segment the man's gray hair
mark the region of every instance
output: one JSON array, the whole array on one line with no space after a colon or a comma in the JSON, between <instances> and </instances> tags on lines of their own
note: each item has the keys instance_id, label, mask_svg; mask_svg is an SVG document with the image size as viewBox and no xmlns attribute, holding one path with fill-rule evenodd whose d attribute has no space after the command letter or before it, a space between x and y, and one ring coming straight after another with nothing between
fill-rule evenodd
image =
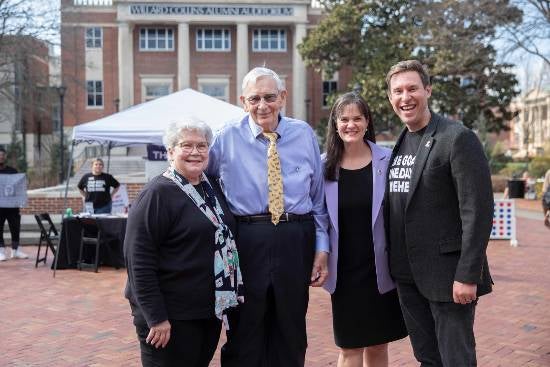
<instances>
[{"instance_id":1,"label":"man's gray hair","mask_svg":"<svg viewBox=\"0 0 550 367\"><path fill-rule=\"evenodd\" d=\"M276 81L277 88L279 92L286 90L283 82L276 72L270 69L263 67L256 67L248 72L243 79L242 86L242 91L243 93L249 83L255 83L260 78L265 77L269 77Z\"/></svg>"},{"instance_id":2,"label":"man's gray hair","mask_svg":"<svg viewBox=\"0 0 550 367\"><path fill-rule=\"evenodd\" d=\"M188 117L177 121L170 123L165 132L163 138L163 143L166 149L170 148L174 148L180 139L184 131L194 131L203 134L209 146L213 138L213 134L211 129L206 123L195 117Z\"/></svg>"}]
</instances>

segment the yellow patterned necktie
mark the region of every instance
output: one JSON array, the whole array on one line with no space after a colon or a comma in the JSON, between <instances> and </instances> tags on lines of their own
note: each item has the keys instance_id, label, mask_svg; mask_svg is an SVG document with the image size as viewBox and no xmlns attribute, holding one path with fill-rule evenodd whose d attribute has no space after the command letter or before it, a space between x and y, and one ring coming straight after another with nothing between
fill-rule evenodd
<instances>
[{"instance_id":1,"label":"yellow patterned necktie","mask_svg":"<svg viewBox=\"0 0 550 367\"><path fill-rule=\"evenodd\" d=\"M267 156L268 160L268 176L269 198L269 206L268 208L272 218L271 220L274 225L278 224L281 216L284 212L283 189L283 185L282 181L280 159L277 151L276 142L278 136L275 132L266 133L262 133L270 142Z\"/></svg>"}]
</instances>

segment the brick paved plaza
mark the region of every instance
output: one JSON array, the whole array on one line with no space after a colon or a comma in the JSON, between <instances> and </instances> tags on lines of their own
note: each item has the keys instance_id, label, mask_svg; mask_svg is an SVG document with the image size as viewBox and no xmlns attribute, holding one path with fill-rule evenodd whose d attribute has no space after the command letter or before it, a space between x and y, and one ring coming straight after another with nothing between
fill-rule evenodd
<instances>
[{"instance_id":1,"label":"brick paved plaza","mask_svg":"<svg viewBox=\"0 0 550 367\"><path fill-rule=\"evenodd\" d=\"M122 295L126 276L126 271L103 267L99 273L70 270L58 271L55 280L49 267L34 268L35 247L24 247L33 259L15 261L9 260L0 264L0 313L2 320L0 331L0 366L139 366L139 353L128 305ZM495 285L495 292L482 298L477 309L476 328L479 366L486 367L550 366L550 231L542 225L542 221L521 216L518 220L518 236L520 247L510 247L508 241L494 241L490 243L488 253ZM306 363L307 367L336 366L337 351L332 340L330 302L324 291L312 288L308 318L309 346ZM390 366L416 366L408 339L390 345ZM219 366L219 352L210 366ZM533 214L540 208L532 206Z\"/></svg>"}]
</instances>

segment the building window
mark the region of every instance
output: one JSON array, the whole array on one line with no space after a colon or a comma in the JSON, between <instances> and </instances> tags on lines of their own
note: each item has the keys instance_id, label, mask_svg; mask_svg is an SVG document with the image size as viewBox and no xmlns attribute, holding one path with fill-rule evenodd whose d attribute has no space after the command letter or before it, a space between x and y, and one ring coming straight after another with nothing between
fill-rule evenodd
<instances>
[{"instance_id":1,"label":"building window","mask_svg":"<svg viewBox=\"0 0 550 367\"><path fill-rule=\"evenodd\" d=\"M168 84L149 84L145 86L144 101L149 101L170 94L170 85Z\"/></svg>"},{"instance_id":2,"label":"building window","mask_svg":"<svg viewBox=\"0 0 550 367\"><path fill-rule=\"evenodd\" d=\"M173 29L169 28L153 28L145 27L140 29L140 38L139 36L140 51L170 51L174 50L174 34Z\"/></svg>"},{"instance_id":3,"label":"building window","mask_svg":"<svg viewBox=\"0 0 550 367\"><path fill-rule=\"evenodd\" d=\"M196 47L197 51L231 51L231 34L230 30L226 29L221 29L199 28L196 33Z\"/></svg>"},{"instance_id":4,"label":"building window","mask_svg":"<svg viewBox=\"0 0 550 367\"><path fill-rule=\"evenodd\" d=\"M141 75L141 80L142 102L147 102L172 93L173 89L173 75Z\"/></svg>"},{"instance_id":5,"label":"building window","mask_svg":"<svg viewBox=\"0 0 550 367\"><path fill-rule=\"evenodd\" d=\"M61 119L60 116L60 105L57 103L52 106L52 129L54 132L60 130Z\"/></svg>"},{"instance_id":6,"label":"building window","mask_svg":"<svg viewBox=\"0 0 550 367\"><path fill-rule=\"evenodd\" d=\"M287 49L286 32L284 29L255 29L253 32L253 51L272 52L286 52Z\"/></svg>"},{"instance_id":7,"label":"building window","mask_svg":"<svg viewBox=\"0 0 550 367\"><path fill-rule=\"evenodd\" d=\"M102 46L102 28L98 27L87 27L86 30L85 38L86 48L101 48Z\"/></svg>"},{"instance_id":8,"label":"building window","mask_svg":"<svg viewBox=\"0 0 550 367\"><path fill-rule=\"evenodd\" d=\"M103 92L102 81L87 81L87 107L103 107Z\"/></svg>"},{"instance_id":9,"label":"building window","mask_svg":"<svg viewBox=\"0 0 550 367\"><path fill-rule=\"evenodd\" d=\"M198 87L199 91L205 94L223 101L229 102L229 77L199 77L198 82Z\"/></svg>"},{"instance_id":10,"label":"building window","mask_svg":"<svg viewBox=\"0 0 550 367\"><path fill-rule=\"evenodd\" d=\"M322 102L322 107L325 108L331 107L329 105L328 97L332 94L337 92L337 81L335 80L325 80L327 81L323 81Z\"/></svg>"}]
</instances>

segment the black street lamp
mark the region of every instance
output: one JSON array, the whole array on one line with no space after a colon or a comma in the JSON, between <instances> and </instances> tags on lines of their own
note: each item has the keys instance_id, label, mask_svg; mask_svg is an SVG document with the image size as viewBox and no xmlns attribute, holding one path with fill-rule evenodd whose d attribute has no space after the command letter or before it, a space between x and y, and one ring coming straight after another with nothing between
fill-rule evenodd
<instances>
[{"instance_id":1,"label":"black street lamp","mask_svg":"<svg viewBox=\"0 0 550 367\"><path fill-rule=\"evenodd\" d=\"M59 120L60 152L60 165L59 182L62 183L65 177L64 170L64 129L63 131L64 123L64 96L68 87L61 85L56 87L60 100L59 115L60 113Z\"/></svg>"}]
</instances>

